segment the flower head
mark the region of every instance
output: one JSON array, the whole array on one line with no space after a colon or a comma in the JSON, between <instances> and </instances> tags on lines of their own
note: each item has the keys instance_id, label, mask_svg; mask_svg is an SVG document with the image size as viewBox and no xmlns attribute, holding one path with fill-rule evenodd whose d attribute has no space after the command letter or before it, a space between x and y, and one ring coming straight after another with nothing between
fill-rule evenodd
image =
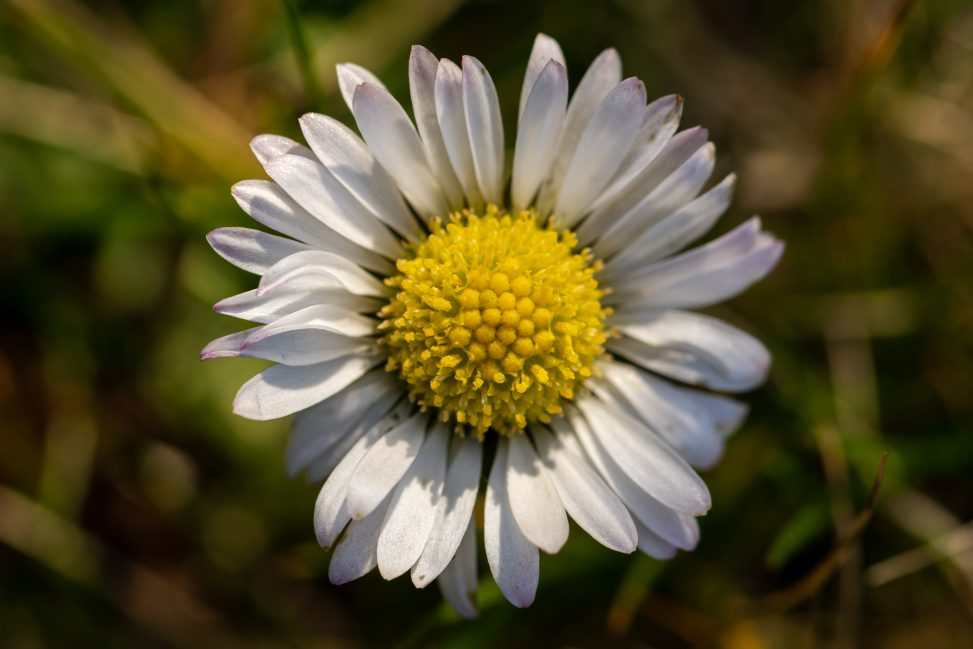
<instances>
[{"instance_id":1,"label":"flower head","mask_svg":"<svg viewBox=\"0 0 973 649\"><path fill-rule=\"evenodd\" d=\"M542 34L536 39L525 74L508 192L503 128L494 85L482 63L464 56L461 67L416 45L410 58L409 77L415 123L372 73L351 63L337 66L340 87L362 137L332 118L309 113L299 122L310 148L278 136L258 136L251 145L273 181L244 181L232 193L249 216L285 237L243 228L222 228L208 236L215 250L233 264L261 276L258 288L219 302L216 310L260 325L213 341L202 357L249 356L276 362L244 385L235 399L234 412L256 420L297 414L287 456L289 469L324 481L313 522L321 546L336 545L329 572L333 582L344 583L377 568L388 580L408 572L419 588L437 578L446 597L462 614L473 615L477 567L475 506L482 474L489 465L483 522L487 562L504 595L518 607L531 604L537 586L539 549L554 554L568 539L568 516L607 548L665 558L697 545L697 518L711 506L708 490L695 471L717 462L726 438L744 419L745 405L714 392L743 392L763 383L771 360L760 342L728 324L687 310L729 299L769 272L784 249L755 219L696 249L679 252L708 231L729 204L733 175L703 192L714 166L714 148L700 127L677 132L683 100L672 95L647 104L644 85L637 78L621 79L621 62L613 49L602 53L586 72L569 103L566 67L558 43ZM484 457L484 439L498 438L493 458Z\"/></svg>"}]
</instances>

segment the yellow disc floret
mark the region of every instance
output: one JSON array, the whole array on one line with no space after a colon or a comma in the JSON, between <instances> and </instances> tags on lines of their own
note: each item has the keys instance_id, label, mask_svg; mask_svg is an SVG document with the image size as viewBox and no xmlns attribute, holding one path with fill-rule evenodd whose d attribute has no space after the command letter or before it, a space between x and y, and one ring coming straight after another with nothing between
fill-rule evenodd
<instances>
[{"instance_id":1,"label":"yellow disc floret","mask_svg":"<svg viewBox=\"0 0 973 649\"><path fill-rule=\"evenodd\" d=\"M448 223L432 221L428 237L408 249L412 256L397 261L398 274L385 281L397 291L381 312L382 343L388 351L387 370L396 372L409 384L411 397L424 408L437 408L443 421L455 421L460 429L469 427L480 439L489 428L508 435L523 429L529 421L546 422L576 395L605 342L604 320L610 311L601 305L602 293L593 275L597 269L588 250L578 250L575 234L539 225L534 211L523 211L515 216L489 205L482 217L470 211L454 214Z\"/></svg>"}]
</instances>

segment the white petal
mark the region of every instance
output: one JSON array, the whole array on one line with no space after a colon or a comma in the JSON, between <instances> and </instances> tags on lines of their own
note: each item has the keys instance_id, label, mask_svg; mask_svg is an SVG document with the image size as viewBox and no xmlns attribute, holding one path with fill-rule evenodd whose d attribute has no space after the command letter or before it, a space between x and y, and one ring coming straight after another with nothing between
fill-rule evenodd
<instances>
[{"instance_id":1,"label":"white petal","mask_svg":"<svg viewBox=\"0 0 973 649\"><path fill-rule=\"evenodd\" d=\"M316 500L313 521L316 539L323 549L330 549L340 533L351 520L347 510L345 499L347 488L348 477L363 455L374 441L363 436L359 438L323 484Z\"/></svg>"},{"instance_id":2,"label":"white petal","mask_svg":"<svg viewBox=\"0 0 973 649\"><path fill-rule=\"evenodd\" d=\"M399 424L407 416L411 409L411 405L403 402L370 427L352 446L344 455L320 490L315 506L314 517L314 531L319 544L326 549L331 547L343 528L352 520L347 508L346 501L348 482L359 461L374 444L392 428Z\"/></svg>"},{"instance_id":3,"label":"white petal","mask_svg":"<svg viewBox=\"0 0 973 649\"><path fill-rule=\"evenodd\" d=\"M275 158L287 154L298 155L311 160L316 160L313 152L307 147L289 138L273 134L262 134L251 139L250 146L261 165L265 165Z\"/></svg>"},{"instance_id":4,"label":"white petal","mask_svg":"<svg viewBox=\"0 0 973 649\"><path fill-rule=\"evenodd\" d=\"M638 133L634 138L635 142L609 185L598 197L592 205L592 209L596 209L612 201L639 176L671 140L677 128L682 114L683 102L682 97L675 95L669 95L656 100L646 106L643 121Z\"/></svg>"},{"instance_id":5,"label":"white petal","mask_svg":"<svg viewBox=\"0 0 973 649\"><path fill-rule=\"evenodd\" d=\"M699 468L712 467L722 454L725 439L741 422L747 411L745 405L728 398L695 390L681 388L625 363L608 362L599 364L599 369L648 426L661 435L692 465Z\"/></svg>"},{"instance_id":6,"label":"white petal","mask_svg":"<svg viewBox=\"0 0 973 649\"><path fill-rule=\"evenodd\" d=\"M620 219L637 208L640 204L644 206L647 198L661 183L678 169L707 142L708 132L701 127L695 127L679 133L670 139L661 152L628 181L624 187L605 192L592 207L592 212L579 227L577 231L579 242L587 244L599 237Z\"/></svg>"},{"instance_id":7,"label":"white petal","mask_svg":"<svg viewBox=\"0 0 973 649\"><path fill-rule=\"evenodd\" d=\"M437 119L450 162L467 198L467 202L473 210L479 210L483 204L483 197L478 184L467 127L463 101L462 72L456 64L443 58L439 63L435 84L435 103Z\"/></svg>"},{"instance_id":8,"label":"white petal","mask_svg":"<svg viewBox=\"0 0 973 649\"><path fill-rule=\"evenodd\" d=\"M316 305L283 317L253 333L240 348L240 356L259 358L293 366L311 365L352 353L377 351L374 339L362 338L376 333L377 321L354 313L333 305Z\"/></svg>"},{"instance_id":9,"label":"white petal","mask_svg":"<svg viewBox=\"0 0 973 649\"><path fill-rule=\"evenodd\" d=\"M661 219L689 202L697 195L712 173L715 163L715 148L710 142L702 147L655 189L630 211L620 216L599 238L593 249L595 254L607 258L622 250L642 232Z\"/></svg>"},{"instance_id":10,"label":"white petal","mask_svg":"<svg viewBox=\"0 0 973 649\"><path fill-rule=\"evenodd\" d=\"M418 413L411 418L394 428L369 450L359 463L349 482L347 500L349 512L353 518L359 519L368 515L394 488L412 464L419 452L425 438L427 415L423 413Z\"/></svg>"},{"instance_id":11,"label":"white petal","mask_svg":"<svg viewBox=\"0 0 973 649\"><path fill-rule=\"evenodd\" d=\"M602 101L582 134L567 170L555 209L556 222L563 227L569 227L574 225L615 174L633 144L644 117L646 97L645 85L638 79L633 77L618 84Z\"/></svg>"},{"instance_id":12,"label":"white petal","mask_svg":"<svg viewBox=\"0 0 973 649\"><path fill-rule=\"evenodd\" d=\"M551 60L540 72L530 92L518 126L511 184L511 195L514 208L520 210L529 205L542 181L549 173L557 147L566 111L568 92L568 82L566 70L560 62Z\"/></svg>"},{"instance_id":13,"label":"white petal","mask_svg":"<svg viewBox=\"0 0 973 649\"><path fill-rule=\"evenodd\" d=\"M304 251L289 256L268 269L261 279L257 295L263 295L271 292L284 285L294 282L296 286L311 289L341 287L356 295L383 297L387 296L387 290L382 283L349 260L336 254L318 251Z\"/></svg>"},{"instance_id":14,"label":"white petal","mask_svg":"<svg viewBox=\"0 0 973 649\"><path fill-rule=\"evenodd\" d=\"M481 475L482 453L482 444L472 436L457 443L460 449L450 463L442 496L439 502L436 522L427 544L419 560L413 568L411 577L414 585L419 588L425 587L443 571L456 553L468 527L475 503Z\"/></svg>"},{"instance_id":15,"label":"white petal","mask_svg":"<svg viewBox=\"0 0 973 649\"><path fill-rule=\"evenodd\" d=\"M427 49L415 44L411 51L409 63L409 74L410 90L414 114L418 130L432 171L440 185L451 209L460 209L463 205L463 190L454 171L444 144L437 117L435 99L435 86L439 60Z\"/></svg>"},{"instance_id":16,"label":"white petal","mask_svg":"<svg viewBox=\"0 0 973 649\"><path fill-rule=\"evenodd\" d=\"M522 118L528 102L529 95L533 90L536 81L544 70L552 60L559 64L566 74L566 65L563 53L556 40L540 32L536 37L528 60L521 91L518 115ZM522 128L522 122L518 122L518 129Z\"/></svg>"},{"instance_id":17,"label":"white petal","mask_svg":"<svg viewBox=\"0 0 973 649\"><path fill-rule=\"evenodd\" d=\"M376 545L388 507L388 498L376 507L373 513L365 519L351 521L342 539L334 551L329 567L329 580L336 585L347 583L363 576L372 570L377 564Z\"/></svg>"},{"instance_id":18,"label":"white petal","mask_svg":"<svg viewBox=\"0 0 973 649\"><path fill-rule=\"evenodd\" d=\"M484 542L488 563L495 580L504 596L514 605L521 608L529 606L534 601L539 575L539 556L537 547L530 543L521 531L512 514L506 481L508 444L504 438L498 444L487 488L484 515Z\"/></svg>"},{"instance_id":19,"label":"white petal","mask_svg":"<svg viewBox=\"0 0 973 649\"><path fill-rule=\"evenodd\" d=\"M339 254L370 270L384 274L390 274L393 268L389 261L374 252L363 248L343 237L298 205L283 189L273 182L261 180L248 180L235 184L231 191L234 198L244 211L258 222L276 231L303 242L322 251Z\"/></svg>"},{"instance_id":20,"label":"white petal","mask_svg":"<svg viewBox=\"0 0 973 649\"><path fill-rule=\"evenodd\" d=\"M209 360L217 358L236 357L240 355L240 348L249 336L260 329L260 326L242 331L236 332L230 334L216 339L207 344L201 352L200 357L201 360Z\"/></svg>"},{"instance_id":21,"label":"white petal","mask_svg":"<svg viewBox=\"0 0 973 649\"><path fill-rule=\"evenodd\" d=\"M349 109L354 113L353 102L354 94L358 86L363 83L368 83L384 89L385 87L381 80L371 72L362 66L352 63L343 63L335 65L338 78L340 91L345 102Z\"/></svg>"},{"instance_id":22,"label":"white petal","mask_svg":"<svg viewBox=\"0 0 973 649\"><path fill-rule=\"evenodd\" d=\"M705 271L681 277L679 282L673 282L645 297L641 297L637 302L641 308L666 307L701 308L725 301L741 293L767 275L778 263L784 252L784 243L769 235L761 234L755 247L745 255L718 267L708 267Z\"/></svg>"},{"instance_id":23,"label":"white petal","mask_svg":"<svg viewBox=\"0 0 973 649\"><path fill-rule=\"evenodd\" d=\"M627 294L638 295L654 292L670 283L680 281L686 276L709 270L721 266L745 256L761 243L761 222L759 217L753 217L724 235L701 246L658 262L637 268L634 272L618 278L612 283L615 291Z\"/></svg>"},{"instance_id":24,"label":"white petal","mask_svg":"<svg viewBox=\"0 0 973 649\"><path fill-rule=\"evenodd\" d=\"M475 524L473 520L469 520L460 545L453 558L437 579L443 596L458 613L465 618L473 618L477 617L476 601L477 579L477 561Z\"/></svg>"},{"instance_id":25,"label":"white petal","mask_svg":"<svg viewBox=\"0 0 973 649\"><path fill-rule=\"evenodd\" d=\"M675 510L695 515L701 515L709 509L711 501L707 487L691 467L670 447L639 421L619 410L605 405L598 399L588 396L579 400L578 404L591 430L615 461L642 489L665 505Z\"/></svg>"},{"instance_id":26,"label":"white petal","mask_svg":"<svg viewBox=\"0 0 973 649\"><path fill-rule=\"evenodd\" d=\"M223 258L238 268L257 274L262 274L279 261L297 252L311 250L307 245L288 239L256 230L238 227L225 227L211 231L206 238L212 249Z\"/></svg>"},{"instance_id":27,"label":"white petal","mask_svg":"<svg viewBox=\"0 0 973 649\"><path fill-rule=\"evenodd\" d=\"M615 294L609 299L627 302L629 306L644 308L650 304L661 306L671 306L659 300L659 294L664 294L681 302L694 302L700 294L710 292L708 286L721 287L741 281L737 276L725 277L722 281L712 275L714 270L723 275L740 263L751 258L754 253L761 253L776 248L777 240L761 231L760 218L753 217L733 230L706 244L661 261L639 268L628 274L615 278L612 284ZM702 275L709 280L706 284L697 286L698 291L680 296L672 294L671 286L680 286ZM750 274L745 272L743 277L749 280Z\"/></svg>"},{"instance_id":28,"label":"white petal","mask_svg":"<svg viewBox=\"0 0 973 649\"><path fill-rule=\"evenodd\" d=\"M597 470L602 478L618 496L631 513L634 521L650 528L669 543L687 550L695 547L699 539L699 530L694 518L690 515L675 511L650 496L623 471L594 435L583 417L572 415L570 428L562 419L554 419L552 424L558 431L560 440L576 453L582 453L576 441L580 440L584 455Z\"/></svg>"},{"instance_id":29,"label":"white petal","mask_svg":"<svg viewBox=\"0 0 973 649\"><path fill-rule=\"evenodd\" d=\"M531 543L550 554L558 552L567 540L569 529L566 512L557 491L548 476L530 441L524 433L509 437L508 464L506 480L511 510L519 528Z\"/></svg>"},{"instance_id":30,"label":"white petal","mask_svg":"<svg viewBox=\"0 0 973 649\"><path fill-rule=\"evenodd\" d=\"M379 570L384 579L389 580L404 574L416 563L423 551L434 525L445 478L449 432L445 424L439 423L430 430L419 454L399 483L393 495L388 514L378 541L377 552Z\"/></svg>"},{"instance_id":31,"label":"white petal","mask_svg":"<svg viewBox=\"0 0 973 649\"><path fill-rule=\"evenodd\" d=\"M391 259L396 259L401 253L401 246L391 232L348 191L325 166L295 155L285 155L274 159L265 166L267 173L298 203L309 212L344 237L368 250L373 250Z\"/></svg>"},{"instance_id":32,"label":"white petal","mask_svg":"<svg viewBox=\"0 0 973 649\"><path fill-rule=\"evenodd\" d=\"M364 374L383 359L377 355L352 355L319 364L301 367L275 365L256 375L242 386L234 399L233 410L235 414L254 420L267 420L287 416L324 400L336 393Z\"/></svg>"},{"instance_id":33,"label":"white petal","mask_svg":"<svg viewBox=\"0 0 973 649\"><path fill-rule=\"evenodd\" d=\"M784 243L769 235L759 232L745 251L720 239L647 268L636 277L630 276L625 279L628 286L622 286L606 301L616 304L625 304L626 317L663 308L700 308L724 301L737 295L761 279L774 268L783 253Z\"/></svg>"},{"instance_id":34,"label":"white petal","mask_svg":"<svg viewBox=\"0 0 973 649\"><path fill-rule=\"evenodd\" d=\"M232 196L246 213L260 223L280 233L316 247L329 246L329 239L337 234L294 202L280 187L271 181L261 180L245 180L234 185L231 190Z\"/></svg>"},{"instance_id":35,"label":"white petal","mask_svg":"<svg viewBox=\"0 0 973 649\"><path fill-rule=\"evenodd\" d=\"M266 323L286 315L314 305L327 304L335 304L353 312L376 312L384 303L373 298L354 295L339 287L325 288L306 291L301 290L291 291L285 287L281 287L277 290L258 296L256 289L245 292L220 301L214 307L215 312L254 322Z\"/></svg>"},{"instance_id":36,"label":"white petal","mask_svg":"<svg viewBox=\"0 0 973 649\"><path fill-rule=\"evenodd\" d=\"M607 344L609 349L646 368L684 382L717 390L737 392L751 390L765 381L770 365L770 354L757 339L734 327L715 318L685 311L668 310L659 312L637 324L625 324L618 326L624 336Z\"/></svg>"},{"instance_id":37,"label":"white petal","mask_svg":"<svg viewBox=\"0 0 973 649\"><path fill-rule=\"evenodd\" d=\"M385 90L367 83L360 86L355 92L353 112L360 131L375 157L390 174L405 197L421 215L427 218L436 216L445 217L449 211L439 186L429 167L419 136L401 105Z\"/></svg>"},{"instance_id":38,"label":"white petal","mask_svg":"<svg viewBox=\"0 0 973 649\"><path fill-rule=\"evenodd\" d=\"M326 479L334 470L340 462L369 428L360 422L354 427L307 463L303 469L307 483L316 483Z\"/></svg>"},{"instance_id":39,"label":"white petal","mask_svg":"<svg viewBox=\"0 0 973 649\"><path fill-rule=\"evenodd\" d=\"M503 202L504 162L504 136L499 104L494 84L488 72L481 62L470 56L464 56L462 60L462 71L463 103L476 176L483 198L488 202L500 206Z\"/></svg>"},{"instance_id":40,"label":"white petal","mask_svg":"<svg viewBox=\"0 0 973 649\"><path fill-rule=\"evenodd\" d=\"M339 307L316 305L280 319L270 325L249 330L245 338L239 340L239 334L214 341L203 350L202 360L224 356L242 356L248 358L258 358L294 366L322 363L349 354L376 351L374 340L351 338L313 321L307 322L306 312L318 309L335 309ZM349 319L362 317L347 311ZM373 333L375 323L369 323L369 333Z\"/></svg>"},{"instance_id":41,"label":"white petal","mask_svg":"<svg viewBox=\"0 0 973 649\"><path fill-rule=\"evenodd\" d=\"M351 192L372 215L409 240L416 241L421 235L421 230L389 175L375 159L365 143L348 127L331 117L319 114L309 113L301 117L300 124L305 137L319 160L347 190Z\"/></svg>"},{"instance_id":42,"label":"white petal","mask_svg":"<svg viewBox=\"0 0 973 649\"><path fill-rule=\"evenodd\" d=\"M308 465L305 472L308 482L312 483L321 481L327 477L361 437L377 423L380 415L388 410L388 402L375 402L375 411L369 410L367 416L325 450L317 455ZM400 400L399 405L403 407L407 414L414 410L409 403ZM396 398L401 398L403 394L400 387Z\"/></svg>"},{"instance_id":43,"label":"white petal","mask_svg":"<svg viewBox=\"0 0 973 649\"><path fill-rule=\"evenodd\" d=\"M392 376L381 368L377 368L330 398L299 413L294 420L286 451L286 465L289 476L293 477L323 452L334 446L368 415L375 411L382 410L371 423L383 416L402 395L402 387Z\"/></svg>"},{"instance_id":44,"label":"white petal","mask_svg":"<svg viewBox=\"0 0 973 649\"><path fill-rule=\"evenodd\" d=\"M237 356L267 360L291 366L308 366L332 360L350 354L377 352L377 348L373 341L350 338L322 330L296 330L286 333L267 336L260 330L253 332L252 336L260 336L259 340L251 343L249 338L243 341L235 352L221 351L218 356ZM206 349L202 361L216 357L212 349Z\"/></svg>"},{"instance_id":45,"label":"white petal","mask_svg":"<svg viewBox=\"0 0 973 649\"><path fill-rule=\"evenodd\" d=\"M607 280L668 256L706 233L726 210L731 200L736 178L730 173L721 183L646 230L633 242L627 244L624 249L607 263L600 276L602 280Z\"/></svg>"},{"instance_id":46,"label":"white petal","mask_svg":"<svg viewBox=\"0 0 973 649\"><path fill-rule=\"evenodd\" d=\"M249 343L255 343L264 338L301 329L315 329L343 335L347 337L367 337L377 333L378 320L355 313L338 305L328 304L318 304L282 317L260 329L260 333L250 336Z\"/></svg>"},{"instance_id":47,"label":"white petal","mask_svg":"<svg viewBox=\"0 0 973 649\"><path fill-rule=\"evenodd\" d=\"M291 465L291 444L302 445L311 440L320 438L329 444L342 435L355 424L369 408L370 404L380 401L382 393L391 392L398 395L402 395L402 386L395 377L381 368L376 368L330 398L301 412L295 417L288 443L288 469Z\"/></svg>"},{"instance_id":48,"label":"white petal","mask_svg":"<svg viewBox=\"0 0 973 649\"><path fill-rule=\"evenodd\" d=\"M621 62L617 52L613 49L607 49L598 56L588 69L579 84L569 104L558 147L549 178L542 186L537 206L543 215L547 213L555 206L567 170L583 132L603 99L621 80Z\"/></svg>"},{"instance_id":49,"label":"white petal","mask_svg":"<svg viewBox=\"0 0 973 649\"><path fill-rule=\"evenodd\" d=\"M670 544L654 533L647 527L636 521L636 525L638 532L638 548L647 555L656 559L663 560L667 560L673 558L677 552L677 548Z\"/></svg>"},{"instance_id":50,"label":"white petal","mask_svg":"<svg viewBox=\"0 0 973 649\"><path fill-rule=\"evenodd\" d=\"M623 504L586 461L566 447L560 440L545 429L532 428L532 434L550 478L557 490L566 510L576 522L596 540L611 549L626 553L634 552L637 542L637 535L631 516Z\"/></svg>"}]
</instances>

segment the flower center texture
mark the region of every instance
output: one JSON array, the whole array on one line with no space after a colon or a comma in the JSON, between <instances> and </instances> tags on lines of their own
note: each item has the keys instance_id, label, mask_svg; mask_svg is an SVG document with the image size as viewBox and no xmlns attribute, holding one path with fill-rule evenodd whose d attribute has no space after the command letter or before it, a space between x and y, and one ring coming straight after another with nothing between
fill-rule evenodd
<instances>
[{"instance_id":1,"label":"flower center texture","mask_svg":"<svg viewBox=\"0 0 973 649\"><path fill-rule=\"evenodd\" d=\"M442 421L455 421L459 432L470 430L482 439L488 428L509 436L533 421L549 422L551 415L561 412L563 401L574 397L606 342L604 321L610 310L600 304L603 293L593 275L600 266L586 249L578 251L575 234L540 225L532 209L514 215L490 205L482 216L468 210L453 214L447 224L435 219L430 225L430 235L407 249L413 254L396 262L398 274L385 280L396 292L380 313L381 342L388 350L387 369L400 375L409 384L411 397L424 408L437 407Z\"/></svg>"}]
</instances>

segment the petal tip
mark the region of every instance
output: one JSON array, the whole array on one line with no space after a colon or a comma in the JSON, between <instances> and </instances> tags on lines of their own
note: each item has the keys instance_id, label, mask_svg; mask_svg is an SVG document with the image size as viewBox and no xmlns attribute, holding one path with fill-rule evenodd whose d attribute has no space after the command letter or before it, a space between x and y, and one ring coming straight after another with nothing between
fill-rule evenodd
<instances>
[{"instance_id":1,"label":"petal tip","mask_svg":"<svg viewBox=\"0 0 973 649\"><path fill-rule=\"evenodd\" d=\"M374 84L367 81L363 81L355 85L352 94L352 99L351 103L353 112L360 110L361 103L365 101L371 101L375 97L382 92L382 89Z\"/></svg>"},{"instance_id":2,"label":"petal tip","mask_svg":"<svg viewBox=\"0 0 973 649\"><path fill-rule=\"evenodd\" d=\"M211 247L216 248L219 243L219 238L225 228L217 228L212 230L205 235L205 238Z\"/></svg>"},{"instance_id":3,"label":"petal tip","mask_svg":"<svg viewBox=\"0 0 973 649\"><path fill-rule=\"evenodd\" d=\"M528 608L533 604L535 597L535 593L531 592L529 593L505 593L509 602L514 606L518 608Z\"/></svg>"},{"instance_id":4,"label":"petal tip","mask_svg":"<svg viewBox=\"0 0 973 649\"><path fill-rule=\"evenodd\" d=\"M353 581L356 577L352 574L346 574L344 570L339 569L333 571L329 569L328 577L331 584L336 585L342 585Z\"/></svg>"},{"instance_id":5,"label":"petal tip","mask_svg":"<svg viewBox=\"0 0 973 649\"><path fill-rule=\"evenodd\" d=\"M414 59L418 59L420 57L430 57L435 61L435 55L427 48L420 44L413 44L410 49L410 61Z\"/></svg>"},{"instance_id":6,"label":"petal tip","mask_svg":"<svg viewBox=\"0 0 973 649\"><path fill-rule=\"evenodd\" d=\"M250 181L245 180L237 182L231 186L230 191L231 196L239 202L245 198L248 185L247 185Z\"/></svg>"},{"instance_id":7,"label":"petal tip","mask_svg":"<svg viewBox=\"0 0 973 649\"><path fill-rule=\"evenodd\" d=\"M264 421L276 418L277 417L267 415L260 406L259 400L255 397L251 395L244 395L244 390L248 387L249 383L243 386L234 399L232 407L233 414L254 421Z\"/></svg>"},{"instance_id":8,"label":"petal tip","mask_svg":"<svg viewBox=\"0 0 973 649\"><path fill-rule=\"evenodd\" d=\"M624 544L621 544L614 548L612 548L616 550L621 553L626 554L631 554L635 552L638 547L637 540L637 536L633 538L627 538Z\"/></svg>"},{"instance_id":9,"label":"petal tip","mask_svg":"<svg viewBox=\"0 0 973 649\"><path fill-rule=\"evenodd\" d=\"M382 563L380 560L378 567L379 573L384 580L390 581L400 576L402 573L382 565Z\"/></svg>"},{"instance_id":10,"label":"petal tip","mask_svg":"<svg viewBox=\"0 0 973 649\"><path fill-rule=\"evenodd\" d=\"M415 588L419 589L423 589L431 583L432 579L429 578L427 574L417 574L414 570L411 575L411 580Z\"/></svg>"},{"instance_id":11,"label":"petal tip","mask_svg":"<svg viewBox=\"0 0 973 649\"><path fill-rule=\"evenodd\" d=\"M324 116L318 113L310 112L302 114L298 119L299 124L303 127L309 126L313 126L322 121L323 121Z\"/></svg>"},{"instance_id":12,"label":"petal tip","mask_svg":"<svg viewBox=\"0 0 973 649\"><path fill-rule=\"evenodd\" d=\"M463 55L461 60L463 72L466 72L469 67L471 73L486 74L486 69L483 63L475 57L471 55Z\"/></svg>"}]
</instances>

